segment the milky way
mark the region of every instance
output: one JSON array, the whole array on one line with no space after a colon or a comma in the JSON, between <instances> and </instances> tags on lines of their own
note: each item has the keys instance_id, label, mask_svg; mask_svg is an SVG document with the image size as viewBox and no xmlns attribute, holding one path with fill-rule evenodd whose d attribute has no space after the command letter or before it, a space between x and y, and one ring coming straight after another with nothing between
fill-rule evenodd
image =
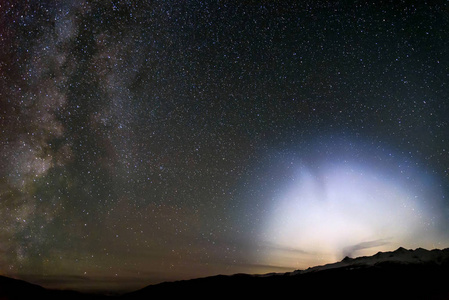
<instances>
[{"instance_id":1,"label":"milky way","mask_svg":"<svg viewBox=\"0 0 449 300\"><path fill-rule=\"evenodd\" d=\"M360 255L400 247L448 247L449 137L448 117L449 19L447 5L377 4L358 2L349 6L316 1L298 3L195 1L152 1L146 4L120 1L5 1L0 5L0 225L0 274L26 279L48 286L81 289L134 289L150 283L224 273L256 273L296 269L340 259L345 255Z\"/></svg>"}]
</instances>

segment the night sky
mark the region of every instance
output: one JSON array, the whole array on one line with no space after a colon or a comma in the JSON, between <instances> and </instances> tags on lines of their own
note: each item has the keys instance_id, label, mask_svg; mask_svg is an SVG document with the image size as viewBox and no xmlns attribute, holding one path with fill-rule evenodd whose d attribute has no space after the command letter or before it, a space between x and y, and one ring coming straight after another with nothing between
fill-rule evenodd
<instances>
[{"instance_id":1,"label":"night sky","mask_svg":"<svg viewBox=\"0 0 449 300\"><path fill-rule=\"evenodd\" d=\"M220 274L285 272L340 260L345 256L369 255L402 247L444 248L449 246L449 13L447 2L422 4L377 1L329 4L325 1L69 1L28 1L0 1L0 274L25 279L50 287L105 290L132 290L152 283Z\"/></svg>"}]
</instances>

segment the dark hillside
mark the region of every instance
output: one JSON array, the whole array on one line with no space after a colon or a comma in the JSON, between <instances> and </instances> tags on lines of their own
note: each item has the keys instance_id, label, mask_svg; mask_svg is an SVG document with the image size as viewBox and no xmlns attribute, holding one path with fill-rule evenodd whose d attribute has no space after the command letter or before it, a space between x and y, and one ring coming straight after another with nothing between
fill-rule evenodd
<instances>
[{"instance_id":1,"label":"dark hillside","mask_svg":"<svg viewBox=\"0 0 449 300\"><path fill-rule=\"evenodd\" d=\"M258 297L290 297L294 294L297 299L331 299L338 297L344 299L449 299L449 276L448 251L444 249L435 261L429 261L425 259L417 259L417 255L409 252L418 262L410 262L405 259L398 259L398 255L402 250L380 255L397 259L392 261L384 260L377 262L379 255L366 258L345 260L339 264L335 264L305 271L263 276L241 274L230 276L217 276L185 281L172 282L149 286L141 290L125 295L124 299L149 299L154 295L163 295L167 297L192 297L204 299L217 296L233 298L245 296L253 298ZM427 255L430 251L425 250ZM359 261L363 259L364 263Z\"/></svg>"},{"instance_id":2,"label":"dark hillside","mask_svg":"<svg viewBox=\"0 0 449 300\"><path fill-rule=\"evenodd\" d=\"M0 276L0 300L27 299L121 299L127 300L153 299L162 297L166 299L183 299L191 297L195 299L227 298L231 299L248 297L252 299L263 298L281 298L289 299L293 296L297 299L425 299L439 300L449 299L449 249L428 251L424 249L408 250L400 248L393 252L380 252L373 256L354 258L346 258L336 263L283 274L252 275L244 274L238 274L230 276L221 275L182 281L168 282L148 286L140 290L117 297L86 294L70 291L62 291L50 290L23 281Z\"/></svg>"}]
</instances>

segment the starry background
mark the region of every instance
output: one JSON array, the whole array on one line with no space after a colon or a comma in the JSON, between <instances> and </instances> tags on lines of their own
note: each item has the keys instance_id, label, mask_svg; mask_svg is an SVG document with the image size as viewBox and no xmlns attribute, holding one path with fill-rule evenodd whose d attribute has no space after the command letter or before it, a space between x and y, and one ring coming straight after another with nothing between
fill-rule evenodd
<instances>
[{"instance_id":1,"label":"starry background","mask_svg":"<svg viewBox=\"0 0 449 300\"><path fill-rule=\"evenodd\" d=\"M0 225L0 273L52 287L99 290L131 290L151 283L218 274L255 273L292 270L335 261L347 255L372 254L398 246L437 248L449 247L449 86L449 10L445 1L424 4L356 1L350 5L320 1L70 1L29 1L0 1Z\"/></svg>"}]
</instances>

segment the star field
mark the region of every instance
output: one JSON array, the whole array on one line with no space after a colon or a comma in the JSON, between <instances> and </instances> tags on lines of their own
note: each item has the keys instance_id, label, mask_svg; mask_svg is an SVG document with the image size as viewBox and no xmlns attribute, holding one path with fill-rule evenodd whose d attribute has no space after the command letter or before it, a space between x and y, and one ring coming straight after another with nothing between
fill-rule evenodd
<instances>
[{"instance_id":1,"label":"star field","mask_svg":"<svg viewBox=\"0 0 449 300\"><path fill-rule=\"evenodd\" d=\"M376 3L357 1L350 5L320 1L300 2L242 1L154 1L147 3L132 1L30 1L3 1L0 8L0 274L27 279L49 286L85 289L133 289L157 282L223 273L256 273L291 270L333 261L347 254L367 254L399 247L448 247L449 204L447 197L449 190L449 102L448 71L449 11L446 4Z\"/></svg>"}]
</instances>

